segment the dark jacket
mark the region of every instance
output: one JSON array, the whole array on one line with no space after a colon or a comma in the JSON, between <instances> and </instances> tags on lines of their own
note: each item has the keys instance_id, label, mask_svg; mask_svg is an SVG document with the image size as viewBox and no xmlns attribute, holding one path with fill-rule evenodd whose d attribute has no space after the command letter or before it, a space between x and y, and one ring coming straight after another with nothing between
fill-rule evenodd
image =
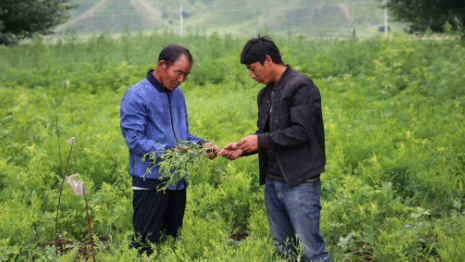
<instances>
[{"instance_id":1,"label":"dark jacket","mask_svg":"<svg viewBox=\"0 0 465 262\"><path fill-rule=\"evenodd\" d=\"M324 170L324 166L326 162L325 151L324 130L321 106L321 98L319 90L309 78L293 70L288 65L286 70L282 76L273 92L273 102L272 97L271 83L263 88L258 95L258 119L257 123L258 147L260 174L260 185L264 185L267 169L267 155L265 151L269 149L275 150L277 160L287 186L297 185L306 180L318 177ZM264 134L264 130L272 104L272 112L270 122L270 131Z\"/></svg>"}]
</instances>

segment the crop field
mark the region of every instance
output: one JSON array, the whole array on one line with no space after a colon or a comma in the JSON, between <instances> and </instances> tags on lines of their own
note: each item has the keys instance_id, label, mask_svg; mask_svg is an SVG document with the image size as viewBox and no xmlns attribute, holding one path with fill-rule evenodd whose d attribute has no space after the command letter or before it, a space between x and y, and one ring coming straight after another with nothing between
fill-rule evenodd
<instances>
[{"instance_id":1,"label":"crop field","mask_svg":"<svg viewBox=\"0 0 465 262\"><path fill-rule=\"evenodd\" d=\"M55 254L55 217L62 174L70 148L67 139L76 138L67 175L79 173L86 186L97 261L255 261L274 262L283 261L275 253L269 232L262 187L258 186L258 161L256 156L244 157L232 162L221 158L211 161L205 158L191 168L184 225L178 240L161 243L150 258L140 256L128 246L133 235L131 178L128 174L128 152L119 127L119 110L122 96L128 88L145 77L148 69L155 68L159 51L171 42L184 45L192 52L195 62L187 81L180 86L186 97L191 133L223 146L256 131L256 96L262 86L251 79L248 70L238 62L246 37L189 35L183 38L172 35L126 33L115 39L106 34L97 35L85 42L78 41L75 35L67 35L54 44L45 44L39 37L29 44L0 48L0 261L81 261L91 259L84 201L65 184L61 204L58 231L59 238L58 255ZM376 38L365 40L315 40L275 38L286 63L312 78L321 92L326 142L327 165L322 177L322 200L321 230L333 261L465 261L465 45L458 39L428 40L394 36L388 39ZM60 163L53 98L56 102L63 168ZM65 79L70 81L69 92Z\"/></svg>"}]
</instances>

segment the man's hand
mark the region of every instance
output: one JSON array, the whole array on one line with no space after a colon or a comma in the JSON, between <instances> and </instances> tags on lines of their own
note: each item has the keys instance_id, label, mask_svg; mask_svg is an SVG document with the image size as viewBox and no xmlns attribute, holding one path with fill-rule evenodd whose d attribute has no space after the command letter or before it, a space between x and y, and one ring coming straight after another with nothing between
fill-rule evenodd
<instances>
[{"instance_id":1,"label":"man's hand","mask_svg":"<svg viewBox=\"0 0 465 262\"><path fill-rule=\"evenodd\" d=\"M187 152L191 149L187 146L182 145L184 146L179 146L175 148L174 147L174 151L177 153L182 152Z\"/></svg>"},{"instance_id":2,"label":"man's hand","mask_svg":"<svg viewBox=\"0 0 465 262\"><path fill-rule=\"evenodd\" d=\"M208 142L207 142L203 144L204 149L205 148L207 148L209 149L205 152L205 156L210 159L215 159L220 150L218 146L216 144Z\"/></svg>"},{"instance_id":3,"label":"man's hand","mask_svg":"<svg viewBox=\"0 0 465 262\"><path fill-rule=\"evenodd\" d=\"M218 155L220 155L227 159L231 160L232 161L238 158L242 155L243 151L237 147L237 143L229 143L220 151L219 151Z\"/></svg>"},{"instance_id":4,"label":"man's hand","mask_svg":"<svg viewBox=\"0 0 465 262\"><path fill-rule=\"evenodd\" d=\"M253 152L257 150L258 150L258 136L256 135L250 135L248 136L243 138L237 143L237 147L243 151L249 153Z\"/></svg>"}]
</instances>

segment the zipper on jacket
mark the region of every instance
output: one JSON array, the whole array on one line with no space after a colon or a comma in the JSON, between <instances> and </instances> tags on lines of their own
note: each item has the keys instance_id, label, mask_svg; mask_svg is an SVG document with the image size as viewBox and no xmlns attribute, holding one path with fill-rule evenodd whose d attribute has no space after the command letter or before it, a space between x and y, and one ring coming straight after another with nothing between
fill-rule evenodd
<instances>
[{"instance_id":1,"label":"zipper on jacket","mask_svg":"<svg viewBox=\"0 0 465 262\"><path fill-rule=\"evenodd\" d=\"M171 104L169 95L170 94L166 93L167 95L169 106L170 115L172 131L176 142L176 148L178 144L178 140L175 132L173 120ZM177 182L175 190L177 191L179 186L179 182L178 184Z\"/></svg>"},{"instance_id":2,"label":"zipper on jacket","mask_svg":"<svg viewBox=\"0 0 465 262\"><path fill-rule=\"evenodd\" d=\"M274 95L274 91L272 88L271 95L271 100L269 112L269 132L271 132L271 127L273 120L273 107Z\"/></svg>"},{"instance_id":3,"label":"zipper on jacket","mask_svg":"<svg viewBox=\"0 0 465 262\"><path fill-rule=\"evenodd\" d=\"M168 93L166 93L167 95L169 106L170 115L171 123L172 130L176 143L176 147L178 143L178 141L175 131L173 121L173 119L171 105L170 98Z\"/></svg>"}]
</instances>

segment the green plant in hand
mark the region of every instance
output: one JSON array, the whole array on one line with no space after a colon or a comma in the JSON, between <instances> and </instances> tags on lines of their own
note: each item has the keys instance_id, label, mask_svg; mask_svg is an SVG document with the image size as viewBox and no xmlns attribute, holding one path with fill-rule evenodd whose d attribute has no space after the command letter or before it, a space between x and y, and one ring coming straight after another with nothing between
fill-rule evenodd
<instances>
[{"instance_id":1,"label":"green plant in hand","mask_svg":"<svg viewBox=\"0 0 465 262\"><path fill-rule=\"evenodd\" d=\"M144 176L151 173L153 168L158 167L161 175L160 180L164 181L161 188L163 190L172 185L176 185L180 181L188 175L188 169L200 162L200 156L204 155L211 158L214 153L214 148L205 147L187 142L185 143L178 144L176 148L160 151L153 151L142 156L144 162L147 157L151 163ZM161 157L156 155L162 153ZM161 160L156 164L157 159Z\"/></svg>"}]
</instances>

